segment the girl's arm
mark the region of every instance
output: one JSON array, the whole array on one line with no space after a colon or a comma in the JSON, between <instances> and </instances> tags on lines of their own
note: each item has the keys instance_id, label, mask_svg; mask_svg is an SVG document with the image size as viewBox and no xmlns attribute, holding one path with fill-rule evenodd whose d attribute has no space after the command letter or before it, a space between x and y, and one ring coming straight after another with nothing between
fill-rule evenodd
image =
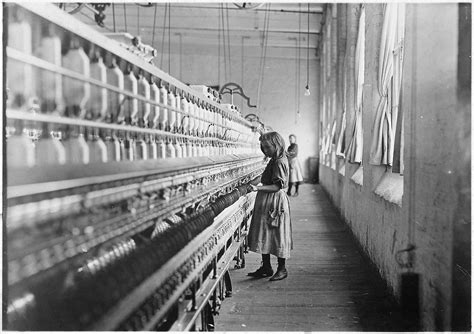
<instances>
[{"instance_id":1,"label":"girl's arm","mask_svg":"<svg viewBox=\"0 0 474 334\"><path fill-rule=\"evenodd\" d=\"M297 152L296 152L292 150L291 151L289 150L288 149L287 154L288 158L293 158L297 156Z\"/></svg>"},{"instance_id":2,"label":"girl's arm","mask_svg":"<svg viewBox=\"0 0 474 334\"><path fill-rule=\"evenodd\" d=\"M293 158L297 156L298 152L298 146L296 143L292 149L287 151L287 154L289 158Z\"/></svg>"},{"instance_id":3,"label":"girl's arm","mask_svg":"<svg viewBox=\"0 0 474 334\"><path fill-rule=\"evenodd\" d=\"M264 185L256 185L252 182L249 186L249 190L254 191L259 191L268 193L279 192L285 182L288 172L288 168L287 164L283 164L281 161L277 161L272 167L272 184Z\"/></svg>"},{"instance_id":4,"label":"girl's arm","mask_svg":"<svg viewBox=\"0 0 474 334\"><path fill-rule=\"evenodd\" d=\"M286 152L287 157L291 159L296 158L296 157L298 154L298 144L295 144L295 145L289 147L287 151ZM291 149L289 148L291 147Z\"/></svg>"},{"instance_id":5,"label":"girl's arm","mask_svg":"<svg viewBox=\"0 0 474 334\"><path fill-rule=\"evenodd\" d=\"M251 185L253 191L258 191L271 193L272 192L278 192L280 189L279 185L273 184L269 185L258 185L260 186Z\"/></svg>"},{"instance_id":6,"label":"girl's arm","mask_svg":"<svg viewBox=\"0 0 474 334\"><path fill-rule=\"evenodd\" d=\"M249 182L249 184L256 186L257 185L261 182L261 175L258 176Z\"/></svg>"}]
</instances>

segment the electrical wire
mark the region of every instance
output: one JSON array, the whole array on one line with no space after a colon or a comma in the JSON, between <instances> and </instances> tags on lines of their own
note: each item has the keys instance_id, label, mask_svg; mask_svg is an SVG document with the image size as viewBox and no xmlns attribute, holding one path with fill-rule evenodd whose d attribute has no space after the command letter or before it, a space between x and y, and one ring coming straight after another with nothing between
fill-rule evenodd
<instances>
[{"instance_id":1,"label":"electrical wire","mask_svg":"<svg viewBox=\"0 0 474 334\"><path fill-rule=\"evenodd\" d=\"M308 8L307 27L307 87L309 87L309 50L310 26L310 22L309 24L310 18L310 4L308 3Z\"/></svg>"},{"instance_id":2,"label":"electrical wire","mask_svg":"<svg viewBox=\"0 0 474 334\"><path fill-rule=\"evenodd\" d=\"M176 6L182 9L207 9L205 10L219 9L219 6L212 6L213 4L217 4L209 1L206 3L202 2L192 2L188 1L186 2L176 2ZM298 13L298 11L294 10L272 9L269 11L281 14L282 13ZM235 8L233 6L229 7L229 11L244 12L243 9ZM322 16L323 10L316 10L310 13L313 15L317 15ZM267 9L254 9L253 12L265 12ZM157 2L159 3L154 3L154 5L160 6L165 2ZM152 7L147 5L141 5L141 7ZM205 3L205 6L200 5ZM306 14L306 11L302 12ZM264 3L261 4L264 5Z\"/></svg>"},{"instance_id":3,"label":"electrical wire","mask_svg":"<svg viewBox=\"0 0 474 334\"><path fill-rule=\"evenodd\" d=\"M262 36L262 46L260 59L259 68L259 80L257 90L257 94L259 93L261 76L262 70L262 66L264 54L264 48L266 35L265 32L266 25L268 12L266 11L265 10L264 19L263 29ZM258 107L258 102L257 105Z\"/></svg>"},{"instance_id":4,"label":"electrical wire","mask_svg":"<svg viewBox=\"0 0 474 334\"><path fill-rule=\"evenodd\" d=\"M152 42L151 44L154 48L155 34L156 25L157 11L157 6L155 6L154 13L153 29L152 34Z\"/></svg>"},{"instance_id":5,"label":"electrical wire","mask_svg":"<svg viewBox=\"0 0 474 334\"><path fill-rule=\"evenodd\" d=\"M262 50L260 66L260 70L259 77L257 93L257 106L260 110L260 108L261 88L263 83L266 58L266 54L268 42L268 33L270 17L270 13L269 11L271 4L267 4L267 9L265 13L264 22Z\"/></svg>"},{"instance_id":6,"label":"electrical wire","mask_svg":"<svg viewBox=\"0 0 474 334\"><path fill-rule=\"evenodd\" d=\"M220 5L221 18L222 28L222 33L224 60L224 73L225 73L224 77L224 81L227 82L228 82L227 69L227 52L226 43L225 26L224 11L224 7L222 3Z\"/></svg>"},{"instance_id":7,"label":"electrical wire","mask_svg":"<svg viewBox=\"0 0 474 334\"><path fill-rule=\"evenodd\" d=\"M259 68L259 73L257 91L257 106L259 112L260 110L260 94L262 75L262 66L264 54L264 48L265 40L266 36L265 31L266 24L268 12L266 11L265 10L264 19L263 31L262 42L262 46L260 59Z\"/></svg>"},{"instance_id":8,"label":"electrical wire","mask_svg":"<svg viewBox=\"0 0 474 334\"><path fill-rule=\"evenodd\" d=\"M245 47L244 42L245 36L242 36L241 39L241 84L239 85L244 86L244 49L245 51L244 45ZM243 110L243 99L241 99L240 110Z\"/></svg>"},{"instance_id":9,"label":"electrical wire","mask_svg":"<svg viewBox=\"0 0 474 334\"><path fill-rule=\"evenodd\" d=\"M224 82L227 82L227 52L226 43L225 24L225 19L224 14L223 5L221 2L220 6L221 18L221 25L222 45L223 50L224 66Z\"/></svg>"},{"instance_id":10,"label":"electrical wire","mask_svg":"<svg viewBox=\"0 0 474 334\"><path fill-rule=\"evenodd\" d=\"M163 60L165 44L165 34L166 30L167 14L168 7L167 4L165 4L164 19L162 34L162 44L161 48L160 65L160 69L164 68L163 67Z\"/></svg>"},{"instance_id":11,"label":"electrical wire","mask_svg":"<svg viewBox=\"0 0 474 334\"><path fill-rule=\"evenodd\" d=\"M168 74L172 73L171 72L170 70L171 66L171 3L169 3L168 6Z\"/></svg>"},{"instance_id":12,"label":"electrical wire","mask_svg":"<svg viewBox=\"0 0 474 334\"><path fill-rule=\"evenodd\" d=\"M218 34L218 55L217 59L218 69L218 79L217 83L219 87L220 85L220 72L221 68L220 57L220 49L221 49L220 44L221 40L220 37L220 24L221 20L220 15L220 9L218 12L218 30L217 28Z\"/></svg>"},{"instance_id":13,"label":"electrical wire","mask_svg":"<svg viewBox=\"0 0 474 334\"><path fill-rule=\"evenodd\" d=\"M229 80L228 82L232 81L232 73L231 69L232 63L231 57L230 38L229 19L229 7L227 3L226 4L226 10L227 28L227 37L228 55L229 73Z\"/></svg>"},{"instance_id":14,"label":"electrical wire","mask_svg":"<svg viewBox=\"0 0 474 334\"><path fill-rule=\"evenodd\" d=\"M127 23L127 18L126 5L127 4L123 3L124 13L124 19L125 31L128 32Z\"/></svg>"},{"instance_id":15,"label":"electrical wire","mask_svg":"<svg viewBox=\"0 0 474 334\"><path fill-rule=\"evenodd\" d=\"M112 3L113 23L113 31L116 32L116 24L115 9L115 3Z\"/></svg>"},{"instance_id":16,"label":"electrical wire","mask_svg":"<svg viewBox=\"0 0 474 334\"><path fill-rule=\"evenodd\" d=\"M301 63L301 28L302 20L301 13L299 13L298 16L298 26L297 47L297 64L296 81L297 79L296 86L296 102L295 119L295 123L297 122L299 111L300 113L300 91L301 87L300 83L301 77L300 73ZM299 4L299 11L301 11L301 4Z\"/></svg>"},{"instance_id":17,"label":"electrical wire","mask_svg":"<svg viewBox=\"0 0 474 334\"><path fill-rule=\"evenodd\" d=\"M177 33L177 34L179 37L179 79L182 80L182 54L183 56L182 47L182 33Z\"/></svg>"},{"instance_id":18,"label":"electrical wire","mask_svg":"<svg viewBox=\"0 0 474 334\"><path fill-rule=\"evenodd\" d=\"M137 36L140 36L140 6L137 6Z\"/></svg>"}]
</instances>

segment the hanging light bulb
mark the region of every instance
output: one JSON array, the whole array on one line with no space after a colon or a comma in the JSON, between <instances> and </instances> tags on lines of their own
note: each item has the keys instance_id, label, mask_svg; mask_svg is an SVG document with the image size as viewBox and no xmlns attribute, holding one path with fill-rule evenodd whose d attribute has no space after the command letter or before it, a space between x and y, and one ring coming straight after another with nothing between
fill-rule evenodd
<instances>
[{"instance_id":1,"label":"hanging light bulb","mask_svg":"<svg viewBox=\"0 0 474 334\"><path fill-rule=\"evenodd\" d=\"M308 2L308 11L307 30L307 84L305 88L305 91L304 96L310 96L309 79L309 39L310 35L309 26L310 5Z\"/></svg>"},{"instance_id":2,"label":"hanging light bulb","mask_svg":"<svg viewBox=\"0 0 474 334\"><path fill-rule=\"evenodd\" d=\"M310 96L310 90L309 85L306 85L305 90L304 96Z\"/></svg>"}]
</instances>

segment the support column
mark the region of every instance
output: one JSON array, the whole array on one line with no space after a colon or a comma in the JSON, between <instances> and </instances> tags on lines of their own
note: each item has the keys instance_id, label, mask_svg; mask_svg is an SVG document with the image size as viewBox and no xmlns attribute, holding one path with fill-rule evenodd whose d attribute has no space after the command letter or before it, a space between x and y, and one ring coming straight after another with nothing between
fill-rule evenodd
<instances>
[{"instance_id":1,"label":"support column","mask_svg":"<svg viewBox=\"0 0 474 334\"><path fill-rule=\"evenodd\" d=\"M369 4L365 6L366 15L365 64L365 75L364 80L362 118L364 131L363 136L364 145L363 150L364 178L364 192L370 197L377 184L385 171L385 166L376 166L368 164L370 153L370 144L372 140L375 115L380 98L378 91L378 77L380 49L383 22L384 4Z\"/></svg>"},{"instance_id":2,"label":"support column","mask_svg":"<svg viewBox=\"0 0 474 334\"><path fill-rule=\"evenodd\" d=\"M343 104L345 92L344 91L344 70L346 49L347 23L347 4L337 4L338 9L337 14L337 69L336 92L337 127L336 130L337 135L339 135L342 127ZM343 163L343 159L337 158L336 170L339 171ZM338 137L337 136L336 141L337 143Z\"/></svg>"},{"instance_id":3,"label":"support column","mask_svg":"<svg viewBox=\"0 0 474 334\"><path fill-rule=\"evenodd\" d=\"M338 21L337 17L338 15L337 8L338 10L337 4L331 4L331 33L330 46L331 50L330 71L330 94L329 96L331 109L330 110L330 116L331 132L333 127L334 121L337 120L338 109L337 108L337 76L338 54ZM335 146L333 143L336 137L336 132L330 144L331 146L331 168L335 168L337 172L337 162L335 156ZM334 166L333 161L335 164Z\"/></svg>"},{"instance_id":4,"label":"support column","mask_svg":"<svg viewBox=\"0 0 474 334\"><path fill-rule=\"evenodd\" d=\"M471 264L471 190L468 182L471 178L471 74L471 40L472 12L470 3L459 4L459 20L458 25L459 35L458 48L457 94L458 102L456 107L459 118L457 122L459 132L457 138L458 147L463 148L461 157L455 165L457 178L455 187L459 197L454 219L453 234L453 272L452 283L453 287L452 298L452 331L469 331L471 327L471 275L472 271Z\"/></svg>"},{"instance_id":5,"label":"support column","mask_svg":"<svg viewBox=\"0 0 474 334\"><path fill-rule=\"evenodd\" d=\"M347 19L346 28L346 48L344 66L344 70L346 78L346 85L345 89L347 114L346 112L346 146L351 136L355 119L355 73L354 75L355 67L355 53L358 29L358 24L360 13L360 4L350 3L346 5L346 15ZM346 178L350 179L359 166L360 165L347 163L346 166Z\"/></svg>"}]
</instances>

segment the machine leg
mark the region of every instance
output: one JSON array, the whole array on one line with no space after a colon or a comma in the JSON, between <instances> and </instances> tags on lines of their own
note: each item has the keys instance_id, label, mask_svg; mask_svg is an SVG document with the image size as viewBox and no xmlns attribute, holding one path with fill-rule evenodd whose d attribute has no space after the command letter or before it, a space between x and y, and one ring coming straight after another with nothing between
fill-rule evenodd
<instances>
[{"instance_id":1,"label":"machine leg","mask_svg":"<svg viewBox=\"0 0 474 334\"><path fill-rule=\"evenodd\" d=\"M213 293L212 304L213 315L218 315L219 313L218 297L217 293L217 289L215 289Z\"/></svg>"},{"instance_id":2,"label":"machine leg","mask_svg":"<svg viewBox=\"0 0 474 334\"><path fill-rule=\"evenodd\" d=\"M230 274L228 270L227 270L224 275L225 291L225 297L231 297L232 295L232 286Z\"/></svg>"},{"instance_id":3,"label":"machine leg","mask_svg":"<svg viewBox=\"0 0 474 334\"><path fill-rule=\"evenodd\" d=\"M224 292L224 285L222 281L223 280L220 280L218 285L219 289L219 297L220 301L223 301L225 297Z\"/></svg>"},{"instance_id":4,"label":"machine leg","mask_svg":"<svg viewBox=\"0 0 474 334\"><path fill-rule=\"evenodd\" d=\"M207 303L204 309L205 311L205 322L207 331L209 331L213 332L215 329L215 325L214 318L211 305L209 304L211 303Z\"/></svg>"},{"instance_id":5,"label":"machine leg","mask_svg":"<svg viewBox=\"0 0 474 334\"><path fill-rule=\"evenodd\" d=\"M216 279L217 277L217 257L213 259L213 279Z\"/></svg>"},{"instance_id":6,"label":"machine leg","mask_svg":"<svg viewBox=\"0 0 474 334\"><path fill-rule=\"evenodd\" d=\"M245 256L244 245L240 245L239 249L235 258L236 262L235 266L233 267L236 269L240 269L245 268Z\"/></svg>"},{"instance_id":7,"label":"machine leg","mask_svg":"<svg viewBox=\"0 0 474 334\"><path fill-rule=\"evenodd\" d=\"M192 292L192 311L195 311L197 308L196 294L197 294L196 284L194 281L191 286Z\"/></svg>"},{"instance_id":8,"label":"machine leg","mask_svg":"<svg viewBox=\"0 0 474 334\"><path fill-rule=\"evenodd\" d=\"M236 254L234 258L234 259L236 262L235 266L233 267L236 269L240 269L241 267L241 252L240 247Z\"/></svg>"}]
</instances>

